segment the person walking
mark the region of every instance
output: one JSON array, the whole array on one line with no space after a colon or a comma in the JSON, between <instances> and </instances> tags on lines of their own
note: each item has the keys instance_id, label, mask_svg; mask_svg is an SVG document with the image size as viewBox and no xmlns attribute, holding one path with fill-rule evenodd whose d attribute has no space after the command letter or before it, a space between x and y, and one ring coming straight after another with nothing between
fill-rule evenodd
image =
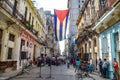
<instances>
[{"instance_id":1,"label":"person walking","mask_svg":"<svg viewBox=\"0 0 120 80\"><path fill-rule=\"evenodd\" d=\"M93 69L93 64L89 62L87 68L88 66L88 72L92 73Z\"/></svg>"},{"instance_id":2,"label":"person walking","mask_svg":"<svg viewBox=\"0 0 120 80\"><path fill-rule=\"evenodd\" d=\"M76 64L76 60L74 58L72 63L74 68L75 68Z\"/></svg>"},{"instance_id":3,"label":"person walking","mask_svg":"<svg viewBox=\"0 0 120 80\"><path fill-rule=\"evenodd\" d=\"M67 68L71 67L70 66L70 60L68 58L66 62L67 64Z\"/></svg>"},{"instance_id":4,"label":"person walking","mask_svg":"<svg viewBox=\"0 0 120 80\"><path fill-rule=\"evenodd\" d=\"M119 75L119 71L118 73L119 69L118 62L117 63L116 58L114 58L113 66L114 68L114 73L113 71L114 79L112 80L120 80Z\"/></svg>"},{"instance_id":5,"label":"person walking","mask_svg":"<svg viewBox=\"0 0 120 80\"><path fill-rule=\"evenodd\" d=\"M99 59L99 65L98 63L99 67L100 74L102 77L102 65L103 63L101 59Z\"/></svg>"},{"instance_id":6,"label":"person walking","mask_svg":"<svg viewBox=\"0 0 120 80\"><path fill-rule=\"evenodd\" d=\"M80 67L80 61L77 57L76 64L75 72L78 71L79 71Z\"/></svg>"},{"instance_id":7,"label":"person walking","mask_svg":"<svg viewBox=\"0 0 120 80\"><path fill-rule=\"evenodd\" d=\"M102 73L104 78L107 78L107 72L109 64L106 59L105 57L102 67Z\"/></svg>"}]
</instances>

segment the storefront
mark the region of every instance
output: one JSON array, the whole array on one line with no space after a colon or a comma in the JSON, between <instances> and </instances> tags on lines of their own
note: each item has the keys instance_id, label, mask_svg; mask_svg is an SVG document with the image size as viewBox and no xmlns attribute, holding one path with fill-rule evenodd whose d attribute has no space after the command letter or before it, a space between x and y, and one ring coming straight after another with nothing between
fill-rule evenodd
<instances>
[{"instance_id":1,"label":"storefront","mask_svg":"<svg viewBox=\"0 0 120 80\"><path fill-rule=\"evenodd\" d=\"M119 60L120 62L120 55L119 57L120 49L120 22L119 22L115 24L103 32L99 34L99 46L100 50L99 48L100 52L100 58L102 59L106 58L110 63L109 72L108 71L109 75L108 73L109 76L108 77L112 79L113 77L113 62L114 58L117 58L117 60L120 64Z\"/></svg>"},{"instance_id":2,"label":"storefront","mask_svg":"<svg viewBox=\"0 0 120 80\"><path fill-rule=\"evenodd\" d=\"M32 35L31 36L27 30L25 31L26 30L22 30L20 34L21 39L20 52L20 61L19 65L21 66L22 63L23 65L26 59L33 60L35 55L34 50L35 52L34 47L35 47L34 44L35 41Z\"/></svg>"}]
</instances>

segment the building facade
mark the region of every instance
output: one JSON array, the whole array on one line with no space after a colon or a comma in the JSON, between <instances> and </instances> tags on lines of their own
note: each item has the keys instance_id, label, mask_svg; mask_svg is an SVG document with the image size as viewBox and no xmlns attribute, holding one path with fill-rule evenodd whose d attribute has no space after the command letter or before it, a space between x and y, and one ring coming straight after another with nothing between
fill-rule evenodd
<instances>
[{"instance_id":1,"label":"building facade","mask_svg":"<svg viewBox=\"0 0 120 80\"><path fill-rule=\"evenodd\" d=\"M92 30L92 25L94 24L93 20L95 16L96 12L97 14L98 9L97 9L99 5L97 5L97 4L99 0L86 0L83 5L80 11L79 17L77 21L78 29L78 33L75 35L78 37L77 40L77 44L79 51L79 57L84 60L90 60L90 62L94 64L95 68L97 67L97 62L99 59L98 43L98 37L96 32ZM88 55L86 58L85 55Z\"/></svg>"},{"instance_id":2,"label":"building facade","mask_svg":"<svg viewBox=\"0 0 120 80\"><path fill-rule=\"evenodd\" d=\"M18 0L20 1L14 0L3 0L1 1L0 2L0 16L3 16L0 19L0 69L4 71L8 70L6 69L8 68L12 70L14 69L14 70L18 69L22 67L26 61L28 59L32 61L35 61L36 55L40 54L40 45L41 47L40 40L38 39L42 38L40 36L42 35L45 40L45 36L43 31L43 33L41 33L42 31L41 32L42 28L44 32L44 28L40 17L39 15L38 17L38 13L35 8L33 4L30 0Z\"/></svg>"},{"instance_id":3,"label":"building facade","mask_svg":"<svg viewBox=\"0 0 120 80\"><path fill-rule=\"evenodd\" d=\"M68 0L68 4L69 14L69 23L70 21L69 25L70 29L69 27L69 35L71 36L76 34L77 30L76 22L78 18L81 7L84 1L85 0L73 0L75 1L71 0Z\"/></svg>"},{"instance_id":4,"label":"building facade","mask_svg":"<svg viewBox=\"0 0 120 80\"><path fill-rule=\"evenodd\" d=\"M46 19L46 24L48 29L46 30L48 30L47 34L46 38L47 36L47 46L48 44L47 48L48 52L47 50L48 54L47 52L48 56L53 56L54 54L54 35L53 22L53 17L51 13L51 11L45 11L46 17L47 21Z\"/></svg>"},{"instance_id":5,"label":"building facade","mask_svg":"<svg viewBox=\"0 0 120 80\"><path fill-rule=\"evenodd\" d=\"M93 25L93 30L96 30L99 34L99 46L100 58L102 59L107 58L107 59L110 63L109 72L108 77L112 79L113 77L113 62L114 58L116 58L119 64L120 67L120 59L119 50L120 50L119 48L120 44L119 46L120 42L119 44L120 32L120 1L118 0L109 0L105 2L104 2L101 0L99 4L100 5L100 9L98 15L99 13L99 17L96 21L94 27ZM119 73L120 75L120 72Z\"/></svg>"},{"instance_id":6,"label":"building facade","mask_svg":"<svg viewBox=\"0 0 120 80\"><path fill-rule=\"evenodd\" d=\"M74 54L73 47L75 36L75 35L77 32L78 31L76 23L77 19L78 19L79 13L85 0L68 0L68 4L69 14L68 23L69 21L69 45L70 43L69 48L69 54L72 55Z\"/></svg>"}]
</instances>

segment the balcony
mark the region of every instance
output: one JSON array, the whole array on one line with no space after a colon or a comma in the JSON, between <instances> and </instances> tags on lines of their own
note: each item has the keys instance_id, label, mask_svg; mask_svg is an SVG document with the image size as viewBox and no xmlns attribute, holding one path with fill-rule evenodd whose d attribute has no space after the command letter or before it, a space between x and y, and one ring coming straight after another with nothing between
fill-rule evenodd
<instances>
[{"instance_id":1,"label":"balcony","mask_svg":"<svg viewBox=\"0 0 120 80\"><path fill-rule=\"evenodd\" d=\"M13 4L8 0L4 0L0 1L0 3L1 7L5 10L10 14L12 15L13 14L13 10L14 4Z\"/></svg>"},{"instance_id":2,"label":"balcony","mask_svg":"<svg viewBox=\"0 0 120 80\"><path fill-rule=\"evenodd\" d=\"M120 9L119 11L120 7L120 3L119 0L107 0L107 2L103 5L105 6L100 7L100 10L98 12L98 18L97 18L95 22L94 20L93 30L96 30L98 32L96 33L101 33L102 32L110 27L118 21L120 20L119 14L120 16Z\"/></svg>"},{"instance_id":3,"label":"balcony","mask_svg":"<svg viewBox=\"0 0 120 80\"><path fill-rule=\"evenodd\" d=\"M117 0L107 0L105 4L103 5L105 6L101 6L99 12L98 10L98 14L99 18L103 16L103 15L109 8L113 6L113 3L114 5L116 1L119 1Z\"/></svg>"}]
</instances>

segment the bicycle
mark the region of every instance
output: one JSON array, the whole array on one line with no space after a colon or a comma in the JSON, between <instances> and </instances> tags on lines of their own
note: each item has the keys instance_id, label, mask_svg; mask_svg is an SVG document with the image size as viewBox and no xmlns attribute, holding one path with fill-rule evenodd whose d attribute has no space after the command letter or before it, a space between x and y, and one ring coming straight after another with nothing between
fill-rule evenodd
<instances>
[{"instance_id":1,"label":"bicycle","mask_svg":"<svg viewBox=\"0 0 120 80\"><path fill-rule=\"evenodd\" d=\"M78 69L76 74L75 75L75 80L82 80L83 78L83 72Z\"/></svg>"},{"instance_id":2,"label":"bicycle","mask_svg":"<svg viewBox=\"0 0 120 80\"><path fill-rule=\"evenodd\" d=\"M75 75L75 80L84 80L84 78L89 78L93 80L96 80L91 76L89 75L89 71L86 69L88 68L84 69L78 69L76 74Z\"/></svg>"},{"instance_id":3,"label":"bicycle","mask_svg":"<svg viewBox=\"0 0 120 80\"><path fill-rule=\"evenodd\" d=\"M21 74L26 73L28 73L29 75L31 68L32 70L32 65L24 64L22 68Z\"/></svg>"}]
</instances>

